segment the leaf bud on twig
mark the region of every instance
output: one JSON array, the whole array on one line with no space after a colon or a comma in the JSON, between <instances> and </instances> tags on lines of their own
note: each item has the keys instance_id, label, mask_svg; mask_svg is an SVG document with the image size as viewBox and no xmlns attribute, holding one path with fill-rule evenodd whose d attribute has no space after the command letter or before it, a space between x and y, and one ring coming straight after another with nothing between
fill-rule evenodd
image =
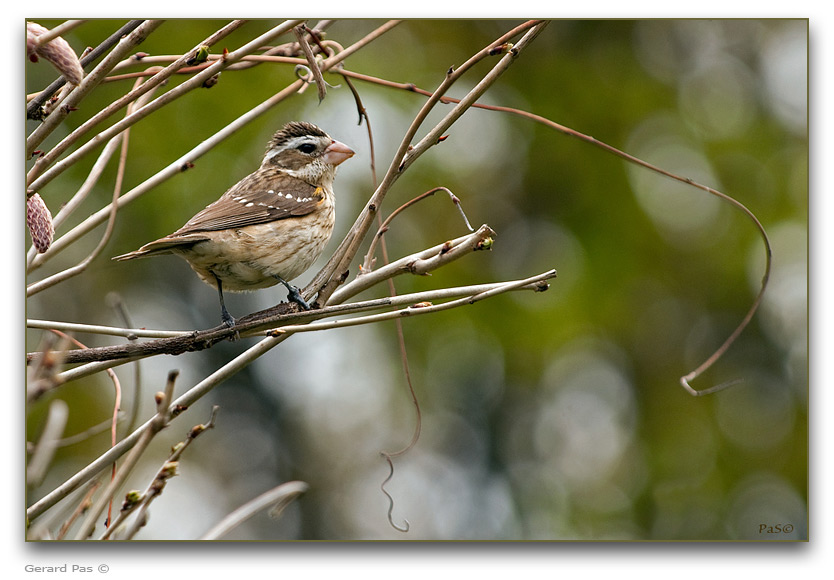
<instances>
[{"instance_id":1,"label":"leaf bud on twig","mask_svg":"<svg viewBox=\"0 0 834 580\"><path fill-rule=\"evenodd\" d=\"M203 63L208 60L209 52L209 46L205 45L200 45L197 49L194 56L190 58L186 61L186 64L191 66Z\"/></svg>"},{"instance_id":2,"label":"leaf bud on twig","mask_svg":"<svg viewBox=\"0 0 834 580\"><path fill-rule=\"evenodd\" d=\"M121 508L121 511L127 511L133 508L137 504L144 499L144 495L140 491L136 490L131 491L127 492L124 503Z\"/></svg>"}]
</instances>

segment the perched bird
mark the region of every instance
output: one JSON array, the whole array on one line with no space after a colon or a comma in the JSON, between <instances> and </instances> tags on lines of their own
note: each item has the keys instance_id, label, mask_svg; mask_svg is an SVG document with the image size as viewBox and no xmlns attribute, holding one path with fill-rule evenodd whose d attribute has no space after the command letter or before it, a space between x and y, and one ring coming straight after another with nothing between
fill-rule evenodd
<instances>
[{"instance_id":1,"label":"perched bird","mask_svg":"<svg viewBox=\"0 0 834 580\"><path fill-rule=\"evenodd\" d=\"M304 122L290 122L273 135L259 168L229 189L217 200L191 218L183 227L171 234L143 246L135 251L112 259L121 260L172 253L183 257L205 283L217 289L220 298L222 321L231 328L236 323L224 305L223 290L242 292L283 284L289 292L288 298L307 310L309 306L289 281L306 271L321 254L332 233L335 220L335 201L333 187L337 166L354 155L354 151L342 143L333 139L315 125Z\"/></svg>"}]
</instances>

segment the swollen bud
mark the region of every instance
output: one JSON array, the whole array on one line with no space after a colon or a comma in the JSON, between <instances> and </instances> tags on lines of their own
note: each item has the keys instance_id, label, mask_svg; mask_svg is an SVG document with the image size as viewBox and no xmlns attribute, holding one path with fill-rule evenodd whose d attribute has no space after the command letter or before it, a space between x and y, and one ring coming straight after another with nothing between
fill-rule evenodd
<instances>
[{"instance_id":1,"label":"swollen bud","mask_svg":"<svg viewBox=\"0 0 834 580\"><path fill-rule=\"evenodd\" d=\"M27 225L34 245L39 253L43 253L47 251L53 241L54 231L51 213L38 193L34 193L27 198Z\"/></svg>"},{"instance_id":2,"label":"swollen bud","mask_svg":"<svg viewBox=\"0 0 834 580\"><path fill-rule=\"evenodd\" d=\"M38 62L38 57L42 57L51 63L64 77L70 83L77 86L81 82L84 73L77 55L66 41L62 37L57 37L44 44L38 43L38 38L49 30L35 22L27 22L27 56L33 62Z\"/></svg>"}]
</instances>

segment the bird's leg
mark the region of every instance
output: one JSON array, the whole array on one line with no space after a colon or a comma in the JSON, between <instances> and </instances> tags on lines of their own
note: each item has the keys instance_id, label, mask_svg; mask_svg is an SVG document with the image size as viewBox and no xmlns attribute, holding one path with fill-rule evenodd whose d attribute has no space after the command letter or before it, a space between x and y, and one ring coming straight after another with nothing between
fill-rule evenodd
<instances>
[{"instance_id":1,"label":"bird's leg","mask_svg":"<svg viewBox=\"0 0 834 580\"><path fill-rule=\"evenodd\" d=\"M304 310L310 310L311 308L309 304L302 297L297 287L291 285L278 275L272 275L282 284L283 284L288 291L288 300L289 300L295 303Z\"/></svg>"},{"instance_id":2,"label":"bird's leg","mask_svg":"<svg viewBox=\"0 0 834 580\"><path fill-rule=\"evenodd\" d=\"M222 289L222 283L220 279L217 275L213 273L217 284L218 293L221 307L221 313L222 321L226 326L231 328L235 326L235 320L230 314L226 308Z\"/></svg>"}]
</instances>

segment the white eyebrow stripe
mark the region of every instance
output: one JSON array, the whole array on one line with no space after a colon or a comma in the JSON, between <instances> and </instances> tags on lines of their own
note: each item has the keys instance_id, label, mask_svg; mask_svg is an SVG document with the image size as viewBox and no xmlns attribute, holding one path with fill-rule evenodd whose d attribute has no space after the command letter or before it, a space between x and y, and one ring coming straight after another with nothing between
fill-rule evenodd
<instances>
[{"instance_id":1,"label":"white eyebrow stripe","mask_svg":"<svg viewBox=\"0 0 834 580\"><path fill-rule=\"evenodd\" d=\"M278 147L272 149L267 152L265 156L265 160L269 160L278 154L284 151L286 149L283 147Z\"/></svg>"},{"instance_id":2,"label":"white eyebrow stripe","mask_svg":"<svg viewBox=\"0 0 834 580\"><path fill-rule=\"evenodd\" d=\"M295 137L270 149L265 156L265 160L268 160L285 151L296 148L303 143L310 143L316 145L318 137L314 136L301 136L299 137Z\"/></svg>"}]
</instances>

